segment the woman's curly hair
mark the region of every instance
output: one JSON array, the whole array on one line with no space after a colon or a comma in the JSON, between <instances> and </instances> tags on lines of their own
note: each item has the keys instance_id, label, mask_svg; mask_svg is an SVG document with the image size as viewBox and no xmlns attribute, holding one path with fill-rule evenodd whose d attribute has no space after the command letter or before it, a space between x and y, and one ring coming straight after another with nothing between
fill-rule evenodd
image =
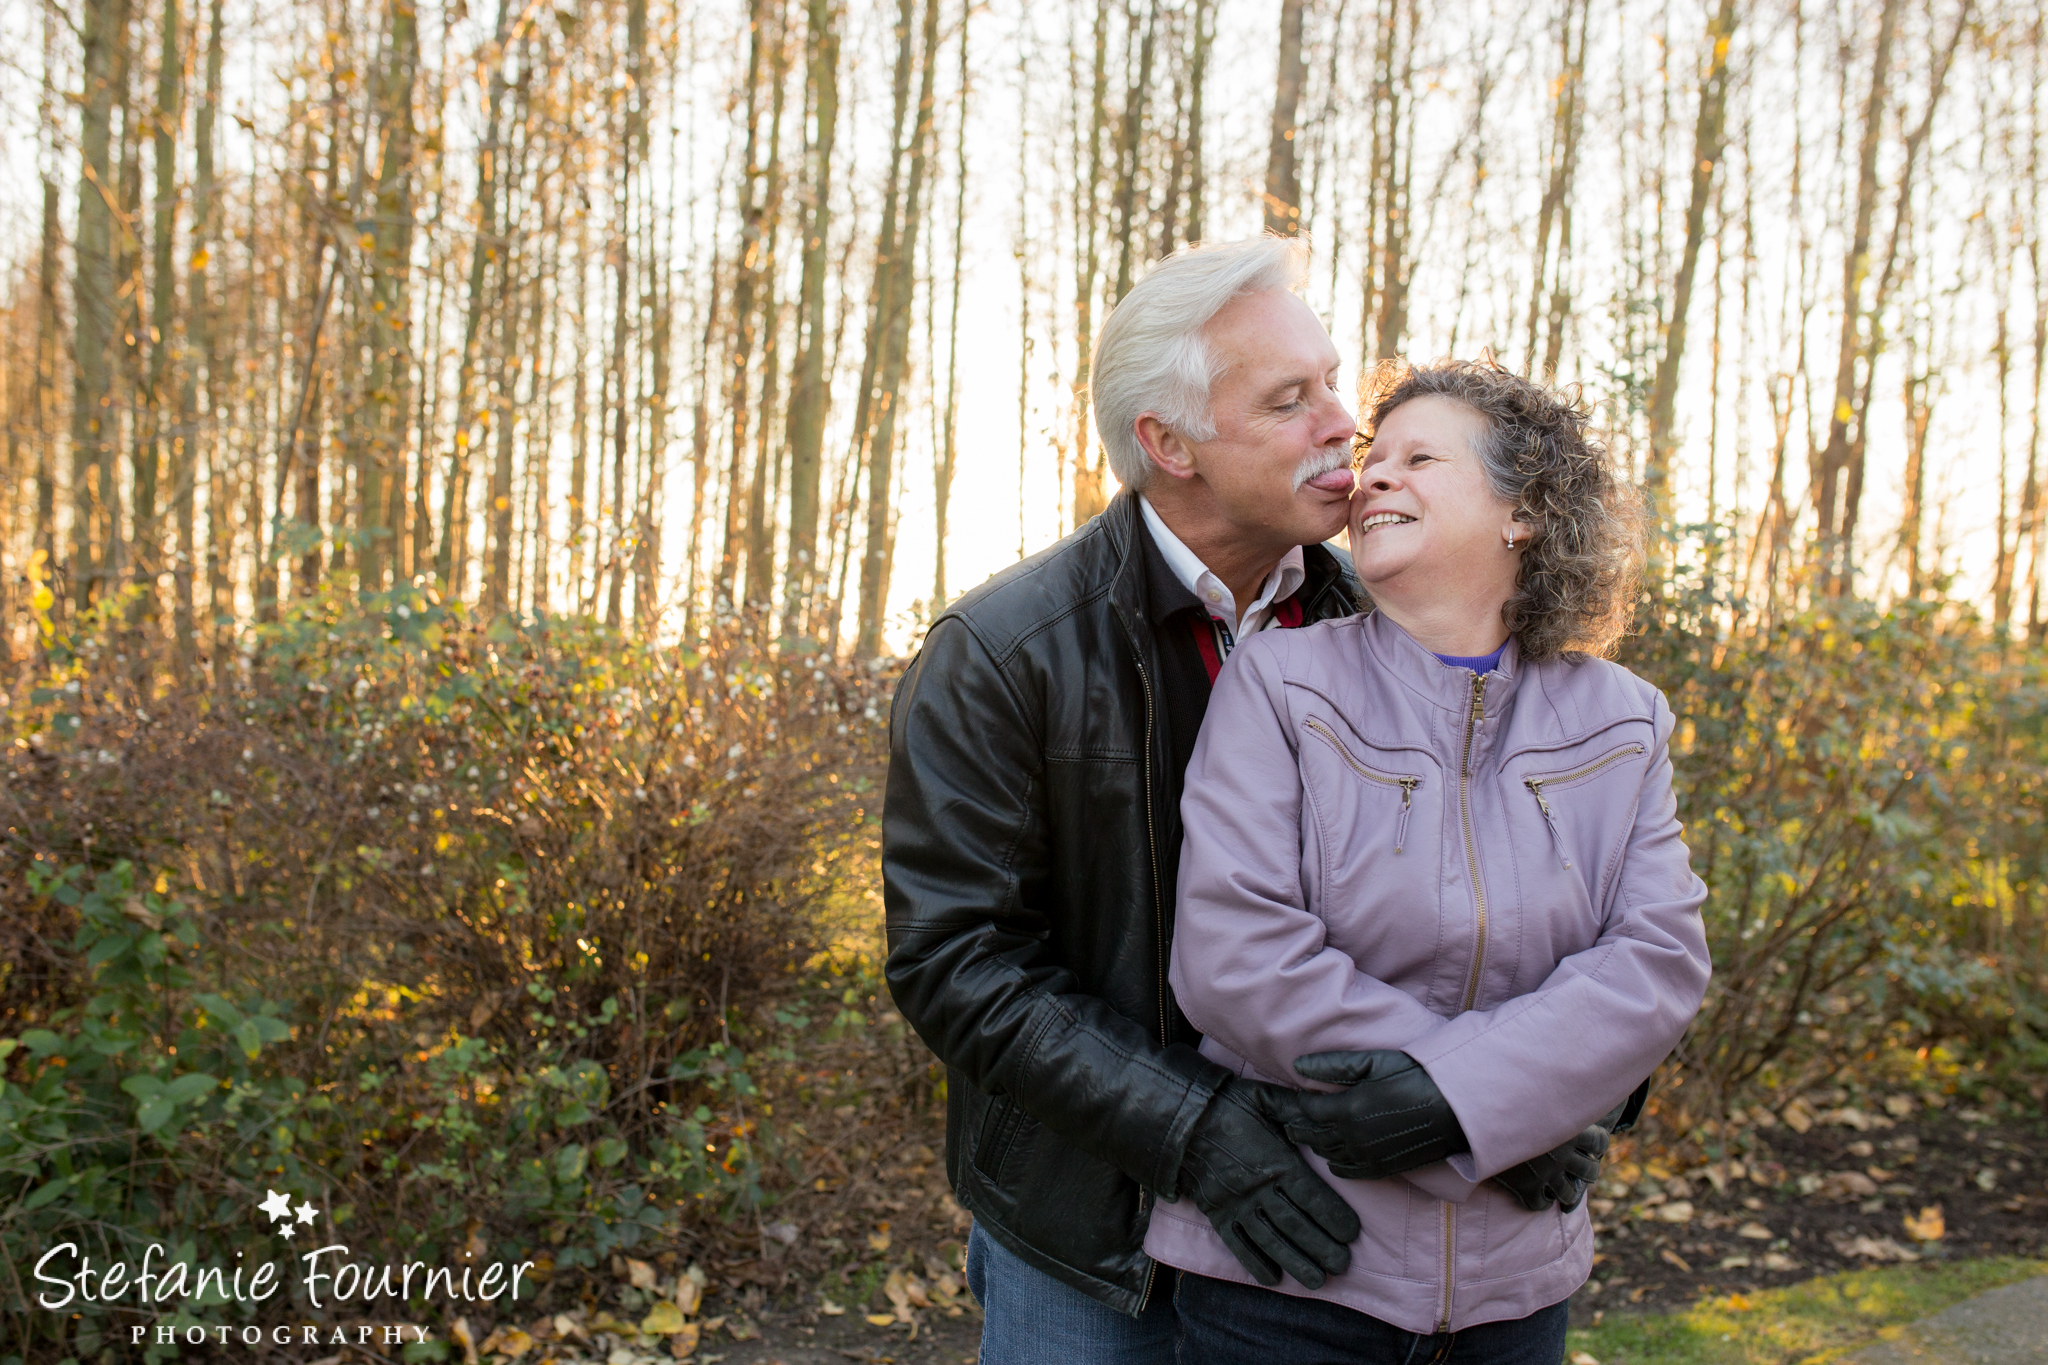
<instances>
[{"instance_id":1,"label":"woman's curly hair","mask_svg":"<svg viewBox=\"0 0 2048 1365\"><path fill-rule=\"evenodd\" d=\"M1418 366L1384 361L1369 378L1365 445L1395 409L1413 399L1432 396L1454 399L1484 417L1488 432L1478 452L1493 491L1515 509L1515 518L1535 528L1533 540L1521 558L1514 592L1503 608L1503 618L1526 660L1543 660L1570 652L1603 655L1612 650L1629 626L1644 559L1644 506L1641 494L1616 474L1607 449L1592 433L1592 414L1575 385L1561 390L1504 369L1488 355L1476 361L1444 361Z\"/></svg>"}]
</instances>

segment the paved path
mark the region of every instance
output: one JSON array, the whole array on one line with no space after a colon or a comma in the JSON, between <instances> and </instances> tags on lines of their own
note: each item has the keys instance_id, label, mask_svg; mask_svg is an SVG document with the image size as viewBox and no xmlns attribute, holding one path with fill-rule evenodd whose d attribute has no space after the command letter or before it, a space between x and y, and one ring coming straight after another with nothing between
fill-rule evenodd
<instances>
[{"instance_id":1,"label":"paved path","mask_svg":"<svg viewBox=\"0 0 2048 1365\"><path fill-rule=\"evenodd\" d=\"M1933 1317L1907 1328L1900 1338L1867 1349L1849 1359L1844 1365L2048 1365L2048 1276L2042 1276L1991 1291L1954 1306Z\"/></svg>"}]
</instances>

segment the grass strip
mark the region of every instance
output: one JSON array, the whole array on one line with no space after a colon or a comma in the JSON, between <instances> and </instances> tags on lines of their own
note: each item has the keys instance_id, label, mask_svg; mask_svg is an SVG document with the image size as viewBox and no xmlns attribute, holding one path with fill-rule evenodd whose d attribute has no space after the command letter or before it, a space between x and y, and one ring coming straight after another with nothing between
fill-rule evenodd
<instances>
[{"instance_id":1,"label":"grass strip","mask_svg":"<svg viewBox=\"0 0 2048 1365\"><path fill-rule=\"evenodd\" d=\"M1570 1331L1566 1358L1582 1365L1587 1355L1599 1365L1824 1365L1870 1343L1899 1335L1905 1326L1988 1290L2048 1273L2048 1261L2009 1257L1955 1262L1890 1266L1826 1276L1782 1289L1711 1297L1686 1310L1668 1314L1613 1316L1595 1327Z\"/></svg>"}]
</instances>

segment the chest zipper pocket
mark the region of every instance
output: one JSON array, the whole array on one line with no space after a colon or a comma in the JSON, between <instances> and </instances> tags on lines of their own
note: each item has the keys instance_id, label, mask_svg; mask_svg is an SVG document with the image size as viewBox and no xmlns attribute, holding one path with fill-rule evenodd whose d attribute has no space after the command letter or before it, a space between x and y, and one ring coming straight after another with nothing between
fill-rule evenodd
<instances>
[{"instance_id":1,"label":"chest zipper pocket","mask_svg":"<svg viewBox=\"0 0 2048 1365\"><path fill-rule=\"evenodd\" d=\"M1644 753L1644 745L1630 742L1578 768L1564 772L1531 775L1524 778L1523 783L1535 798L1550 834L1554 848L1564 869L1572 869L1572 863L1565 849L1553 807L1545 793L1546 789L1566 786L1597 774L1618 761Z\"/></svg>"},{"instance_id":2,"label":"chest zipper pocket","mask_svg":"<svg viewBox=\"0 0 2048 1365\"><path fill-rule=\"evenodd\" d=\"M1336 751L1349 768L1361 778L1379 785L1398 788L1402 796L1396 830L1394 851L1398 854L1403 848L1411 814L1412 796L1421 781L1420 776L1383 773L1366 766L1352 754L1335 733L1321 720L1312 717L1304 722L1304 728L1316 735Z\"/></svg>"}]
</instances>

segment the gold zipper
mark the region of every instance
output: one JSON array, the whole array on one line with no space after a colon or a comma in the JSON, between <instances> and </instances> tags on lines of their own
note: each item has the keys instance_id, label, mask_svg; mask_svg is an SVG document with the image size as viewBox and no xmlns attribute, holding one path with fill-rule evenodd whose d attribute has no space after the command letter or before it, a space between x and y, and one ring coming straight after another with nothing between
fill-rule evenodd
<instances>
[{"instance_id":1,"label":"gold zipper","mask_svg":"<svg viewBox=\"0 0 2048 1365\"><path fill-rule=\"evenodd\" d=\"M1544 785L1552 783L1569 783L1591 775L1624 758L1642 754L1643 746L1639 744L1629 744L1587 765L1569 773L1526 777L1523 783L1536 799L1550 832L1556 850L1565 869L1570 869L1572 864L1565 850L1553 809L1543 791Z\"/></svg>"},{"instance_id":2,"label":"gold zipper","mask_svg":"<svg viewBox=\"0 0 2048 1365\"><path fill-rule=\"evenodd\" d=\"M1436 1330L1440 1334L1448 1331L1451 1319L1454 1276L1454 1206L1447 1201L1442 1201L1443 1213L1444 1272L1441 1316Z\"/></svg>"},{"instance_id":3,"label":"gold zipper","mask_svg":"<svg viewBox=\"0 0 2048 1365\"><path fill-rule=\"evenodd\" d=\"M1483 968L1487 920L1487 908L1477 860L1469 797L1471 754L1476 731L1484 718L1484 678L1472 671L1472 707L1465 735L1460 773L1460 806L1468 863L1476 914L1476 929L1472 964L1462 1009L1469 1012L1474 1006Z\"/></svg>"},{"instance_id":4,"label":"gold zipper","mask_svg":"<svg viewBox=\"0 0 2048 1365\"><path fill-rule=\"evenodd\" d=\"M1401 852L1404 845L1411 808L1411 797L1421 779L1415 776L1391 776L1374 771L1356 759L1333 731L1318 718L1310 717L1304 724L1306 728L1330 744L1349 767L1362 778L1382 785L1399 787L1401 791L1401 810L1396 832L1395 853Z\"/></svg>"}]
</instances>

